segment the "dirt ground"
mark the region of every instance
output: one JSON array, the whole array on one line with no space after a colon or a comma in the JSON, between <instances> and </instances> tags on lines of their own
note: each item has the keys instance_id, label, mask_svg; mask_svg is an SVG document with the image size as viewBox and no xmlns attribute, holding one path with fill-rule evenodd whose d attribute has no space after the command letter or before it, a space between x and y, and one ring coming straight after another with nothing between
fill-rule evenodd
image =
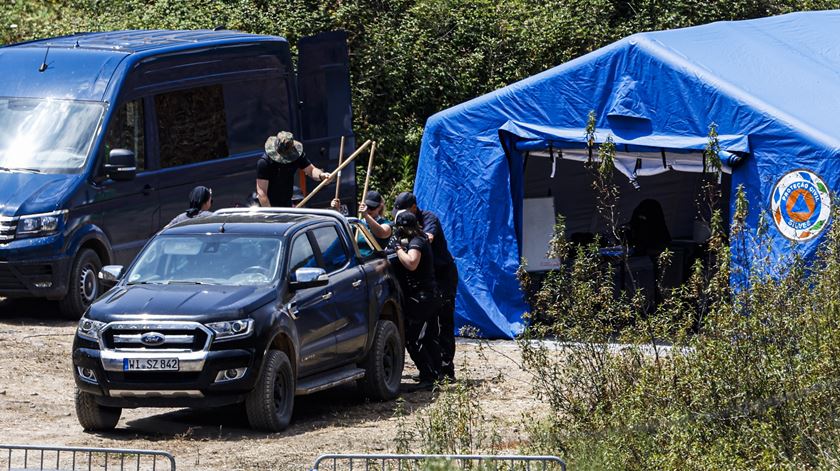
<instances>
[{"instance_id":1,"label":"dirt ground","mask_svg":"<svg viewBox=\"0 0 840 471\"><path fill-rule=\"evenodd\" d=\"M57 306L45 302L0 300L0 444L24 444L153 449L167 451L175 456L179 470L254 469L309 469L316 457L325 453L393 453L398 420L393 417L395 402L367 403L349 386L296 399L293 422L285 432L276 435L249 431L244 415L235 407L205 411L186 409L125 409L116 430L110 433L92 434L83 432L75 417L73 401L74 384L71 372L71 346L76 323L57 319ZM532 412L540 406L531 394L528 375L518 367L519 355L515 343L495 341L480 345L473 341L460 341L456 358L461 378L468 378L477 385L483 411L493 427L514 449L524 413ZM410 422L437 398L431 391L402 394ZM408 384L415 371L408 357L403 382Z\"/></svg>"}]
</instances>

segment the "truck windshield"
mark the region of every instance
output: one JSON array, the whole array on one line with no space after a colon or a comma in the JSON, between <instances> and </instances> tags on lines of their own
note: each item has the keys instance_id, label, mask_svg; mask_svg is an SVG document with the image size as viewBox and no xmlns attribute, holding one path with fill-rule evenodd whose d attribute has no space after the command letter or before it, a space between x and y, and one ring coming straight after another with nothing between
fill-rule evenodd
<instances>
[{"instance_id":1,"label":"truck windshield","mask_svg":"<svg viewBox=\"0 0 840 471\"><path fill-rule=\"evenodd\" d=\"M83 168L103 113L104 107L103 103L50 99L18 98L0 97L0 171L13 171L37 173L77 173Z\"/></svg>"},{"instance_id":2,"label":"truck windshield","mask_svg":"<svg viewBox=\"0 0 840 471\"><path fill-rule=\"evenodd\" d=\"M139 256L138 260L127 275L127 284L204 284L238 286L254 286L271 284L277 276L281 250L281 241L271 237L248 236L225 234L212 234L197 236L159 236L150 243Z\"/></svg>"}]
</instances>

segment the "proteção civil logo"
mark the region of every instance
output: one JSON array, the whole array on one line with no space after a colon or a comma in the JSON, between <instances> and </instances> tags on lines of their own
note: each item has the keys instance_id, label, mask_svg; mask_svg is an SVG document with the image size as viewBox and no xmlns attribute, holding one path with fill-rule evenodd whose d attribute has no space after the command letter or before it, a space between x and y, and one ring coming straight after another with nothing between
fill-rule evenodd
<instances>
[{"instance_id":1,"label":"prote\u00e7\u00e3o civil logo","mask_svg":"<svg viewBox=\"0 0 840 471\"><path fill-rule=\"evenodd\" d=\"M805 170L796 170L786 174L779 179L774 188L771 199L771 210L776 227L786 238L796 241L805 241L816 237L828 224L831 214L831 199L827 186L819 176L812 172Z\"/></svg>"}]
</instances>

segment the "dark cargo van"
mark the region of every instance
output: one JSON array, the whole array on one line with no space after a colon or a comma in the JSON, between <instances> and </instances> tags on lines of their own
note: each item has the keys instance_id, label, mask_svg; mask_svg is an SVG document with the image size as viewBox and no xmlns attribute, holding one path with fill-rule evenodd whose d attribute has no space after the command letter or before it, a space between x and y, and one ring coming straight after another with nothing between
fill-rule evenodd
<instances>
[{"instance_id":1,"label":"dark cargo van","mask_svg":"<svg viewBox=\"0 0 840 471\"><path fill-rule=\"evenodd\" d=\"M58 300L65 316L78 318L101 291L96 275L103 264L128 264L149 237L185 208L190 188L200 184L213 188L215 208L242 205L255 187L255 167L268 135L287 128L303 141L306 154L315 165L330 170L337 165L340 135L350 136L349 149L353 149L348 59L345 32L332 32L302 39L298 45L298 72L293 69L289 44L284 38L227 31L158 31L87 33L0 47L0 180L0 297L39 297ZM342 173L342 199L352 207L355 203L355 178L352 166ZM323 191L311 206L326 206L332 192Z\"/></svg>"}]
</instances>

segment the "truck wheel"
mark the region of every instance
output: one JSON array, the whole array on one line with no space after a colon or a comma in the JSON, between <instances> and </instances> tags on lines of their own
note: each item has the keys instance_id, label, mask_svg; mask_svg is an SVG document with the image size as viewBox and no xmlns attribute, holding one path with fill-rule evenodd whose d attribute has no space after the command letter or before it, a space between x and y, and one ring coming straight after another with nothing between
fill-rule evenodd
<instances>
[{"instance_id":1,"label":"truck wheel","mask_svg":"<svg viewBox=\"0 0 840 471\"><path fill-rule=\"evenodd\" d=\"M116 426L120 418L122 409L115 407L108 407L102 406L96 403L93 395L82 391L76 388L75 395L75 406L77 418L79 422L85 431L104 431L113 430Z\"/></svg>"},{"instance_id":2,"label":"truck wheel","mask_svg":"<svg viewBox=\"0 0 840 471\"><path fill-rule=\"evenodd\" d=\"M272 350L267 353L264 367L259 377L255 387L248 395L245 402L248 421L252 428L269 432L280 432L288 426L292 416L295 391L295 378L291 364L286 354L277 350Z\"/></svg>"},{"instance_id":3,"label":"truck wheel","mask_svg":"<svg viewBox=\"0 0 840 471\"><path fill-rule=\"evenodd\" d=\"M395 398L399 391L404 363L405 351L396 326L393 322L386 320L381 320L377 324L371 349L361 366L365 369L365 376L360 382L361 389L367 397L378 400L387 400Z\"/></svg>"},{"instance_id":4,"label":"truck wheel","mask_svg":"<svg viewBox=\"0 0 840 471\"><path fill-rule=\"evenodd\" d=\"M60 311L63 317L74 320L79 319L90 305L101 293L98 277L98 273L102 266L99 257L93 249L82 249L77 255L71 269L67 295L59 303Z\"/></svg>"}]
</instances>

